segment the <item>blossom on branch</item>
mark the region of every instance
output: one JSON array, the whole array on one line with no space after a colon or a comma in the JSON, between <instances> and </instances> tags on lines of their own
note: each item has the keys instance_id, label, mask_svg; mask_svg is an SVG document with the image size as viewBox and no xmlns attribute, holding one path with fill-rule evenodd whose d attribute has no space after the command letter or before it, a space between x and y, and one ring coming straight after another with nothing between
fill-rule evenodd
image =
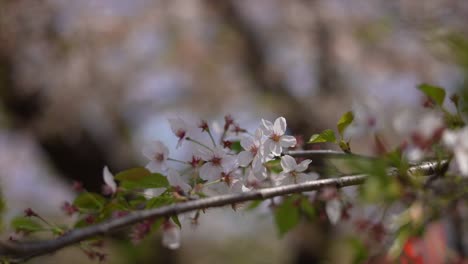
<instances>
[{"instance_id":1,"label":"blossom on branch","mask_svg":"<svg viewBox=\"0 0 468 264\"><path fill-rule=\"evenodd\" d=\"M183 139L187 136L187 132L189 127L185 121L181 118L180 117L176 117L174 118L168 118L168 120L170 124L172 132L176 135L179 139L177 146L178 149L181 146L182 142Z\"/></svg>"},{"instance_id":2,"label":"blossom on branch","mask_svg":"<svg viewBox=\"0 0 468 264\"><path fill-rule=\"evenodd\" d=\"M293 147L296 143L296 139L292 136L285 135L287 125L285 117L279 117L273 123L270 121L262 119L262 123L261 127L265 136L267 136L267 140L265 142L265 151L267 154L270 150L274 155L279 156L284 148Z\"/></svg>"},{"instance_id":3,"label":"blossom on branch","mask_svg":"<svg viewBox=\"0 0 468 264\"><path fill-rule=\"evenodd\" d=\"M153 172L160 172L166 170L167 166L166 162L168 158L169 152L169 150L162 141L154 141L149 145L147 145L143 147L143 155L151 161L146 165L147 169Z\"/></svg>"},{"instance_id":4,"label":"blossom on branch","mask_svg":"<svg viewBox=\"0 0 468 264\"><path fill-rule=\"evenodd\" d=\"M281 158L281 165L283 169L278 178L276 178L277 183L282 184L287 184L302 183L313 180L317 179L318 177L316 173L310 174L304 173L305 170L307 170L308 166L312 161L308 159L301 162L301 163L297 164L296 160L292 156L286 155Z\"/></svg>"},{"instance_id":5,"label":"blossom on branch","mask_svg":"<svg viewBox=\"0 0 468 264\"><path fill-rule=\"evenodd\" d=\"M452 131L446 130L443 135L443 141L446 146L452 150L455 156L456 163L460 172L464 177L468 176L468 127L464 127L463 129L456 131Z\"/></svg>"},{"instance_id":6,"label":"blossom on branch","mask_svg":"<svg viewBox=\"0 0 468 264\"><path fill-rule=\"evenodd\" d=\"M231 168L237 165L237 160L235 156L229 155L227 153L223 148L219 146L212 150L203 148L199 148L198 154L205 163L200 169L199 173L201 178L205 180L211 181L219 179L222 172L227 168Z\"/></svg>"}]
</instances>

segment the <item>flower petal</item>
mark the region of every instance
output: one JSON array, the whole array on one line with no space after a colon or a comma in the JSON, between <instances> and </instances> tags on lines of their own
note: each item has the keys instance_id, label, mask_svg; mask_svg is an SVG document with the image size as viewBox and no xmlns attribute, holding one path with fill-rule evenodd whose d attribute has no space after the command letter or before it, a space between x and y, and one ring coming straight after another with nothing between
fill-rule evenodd
<instances>
[{"instance_id":1,"label":"flower petal","mask_svg":"<svg viewBox=\"0 0 468 264\"><path fill-rule=\"evenodd\" d=\"M239 165L242 167L244 167L248 166L251 161L252 163L252 161L254 157L250 151L243 151L239 153L238 158Z\"/></svg>"},{"instance_id":2,"label":"flower petal","mask_svg":"<svg viewBox=\"0 0 468 264\"><path fill-rule=\"evenodd\" d=\"M273 132L273 123L270 121L262 119L261 122L260 129L262 129L264 135L267 136L271 135Z\"/></svg>"},{"instance_id":3,"label":"flower petal","mask_svg":"<svg viewBox=\"0 0 468 264\"><path fill-rule=\"evenodd\" d=\"M103 178L105 183L112 191L112 193L115 193L117 189L117 185L112 174L109 170L107 166L105 166L103 170Z\"/></svg>"},{"instance_id":4,"label":"flower petal","mask_svg":"<svg viewBox=\"0 0 468 264\"><path fill-rule=\"evenodd\" d=\"M254 140L251 136L243 136L240 141L241 146L246 150L250 150L254 145L255 147Z\"/></svg>"},{"instance_id":5,"label":"flower petal","mask_svg":"<svg viewBox=\"0 0 468 264\"><path fill-rule=\"evenodd\" d=\"M222 168L218 166L213 166L210 162L206 163L200 168L200 172L199 173L201 178L208 181L213 181L219 179L222 171Z\"/></svg>"},{"instance_id":6,"label":"flower petal","mask_svg":"<svg viewBox=\"0 0 468 264\"><path fill-rule=\"evenodd\" d=\"M342 206L341 202L337 199L335 199L328 201L326 204L326 212L329 219L332 224L335 224L340 220L342 212Z\"/></svg>"},{"instance_id":7,"label":"flower petal","mask_svg":"<svg viewBox=\"0 0 468 264\"><path fill-rule=\"evenodd\" d=\"M284 117L280 117L276 119L273 126L273 132L277 135L284 135L284 134L286 131L287 124L286 123L286 119Z\"/></svg>"},{"instance_id":8,"label":"flower petal","mask_svg":"<svg viewBox=\"0 0 468 264\"><path fill-rule=\"evenodd\" d=\"M292 147L297 144L295 143L297 142L295 137L287 135L282 135L279 142L281 146L287 148Z\"/></svg>"},{"instance_id":9,"label":"flower petal","mask_svg":"<svg viewBox=\"0 0 468 264\"><path fill-rule=\"evenodd\" d=\"M286 155L281 158L281 165L283 169L283 172L287 173L292 171L296 170L297 164L295 160L292 156Z\"/></svg>"},{"instance_id":10,"label":"flower petal","mask_svg":"<svg viewBox=\"0 0 468 264\"><path fill-rule=\"evenodd\" d=\"M297 165L296 170L298 172L302 172L306 170L311 162L313 161L309 159L303 161Z\"/></svg>"},{"instance_id":11,"label":"flower petal","mask_svg":"<svg viewBox=\"0 0 468 264\"><path fill-rule=\"evenodd\" d=\"M178 228L175 224L171 222L170 224L165 224L162 234L162 244L166 247L173 250L177 249L180 247L180 243L181 239L180 236L180 231Z\"/></svg>"}]
</instances>

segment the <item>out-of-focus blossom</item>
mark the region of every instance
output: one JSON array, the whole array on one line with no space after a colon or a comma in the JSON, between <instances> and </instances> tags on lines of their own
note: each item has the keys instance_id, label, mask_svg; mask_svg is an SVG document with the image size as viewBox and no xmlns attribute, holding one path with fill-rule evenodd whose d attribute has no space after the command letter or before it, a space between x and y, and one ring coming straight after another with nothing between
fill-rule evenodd
<instances>
[{"instance_id":1,"label":"out-of-focus blossom","mask_svg":"<svg viewBox=\"0 0 468 264\"><path fill-rule=\"evenodd\" d=\"M456 131L452 131L446 130L443 135L443 141L446 146L452 150L455 156L456 163L460 172L463 176L468 177L468 127L464 127L463 129Z\"/></svg>"},{"instance_id":2,"label":"out-of-focus blossom","mask_svg":"<svg viewBox=\"0 0 468 264\"><path fill-rule=\"evenodd\" d=\"M281 158L281 165L283 169L278 178L276 178L277 184L286 184L303 183L308 181L315 180L318 176L315 174L307 174L303 172L308 168L308 166L312 161L307 159L298 164L292 156L286 155Z\"/></svg>"},{"instance_id":3,"label":"out-of-focus blossom","mask_svg":"<svg viewBox=\"0 0 468 264\"><path fill-rule=\"evenodd\" d=\"M168 118L168 120L170 124L172 132L176 135L179 139L177 146L177 148L181 146L183 139L187 136L187 132L189 128L188 124L183 119L179 117L174 117L176 118Z\"/></svg>"},{"instance_id":4,"label":"out-of-focus blossom","mask_svg":"<svg viewBox=\"0 0 468 264\"><path fill-rule=\"evenodd\" d=\"M115 193L117 190L117 185L114 179L114 177L113 175L109 170L107 166L105 166L103 170L103 177L105 185L109 188L112 193Z\"/></svg>"},{"instance_id":5,"label":"out-of-focus blossom","mask_svg":"<svg viewBox=\"0 0 468 264\"><path fill-rule=\"evenodd\" d=\"M143 147L143 155L151 161L146 165L146 168L153 172L161 172L167 169L167 165L166 163L167 161L169 153L169 150L162 141L153 141L152 143Z\"/></svg>"},{"instance_id":6,"label":"out-of-focus blossom","mask_svg":"<svg viewBox=\"0 0 468 264\"><path fill-rule=\"evenodd\" d=\"M328 218L332 224L336 224L341 218L342 213L342 209L343 209L341 201L337 198L335 198L326 202L326 207L325 207Z\"/></svg>"},{"instance_id":7,"label":"out-of-focus blossom","mask_svg":"<svg viewBox=\"0 0 468 264\"><path fill-rule=\"evenodd\" d=\"M172 250L178 249L180 247L180 243L181 239L180 231L176 224L171 221L173 220L168 220L163 224L162 231L162 244L166 247Z\"/></svg>"},{"instance_id":8,"label":"out-of-focus blossom","mask_svg":"<svg viewBox=\"0 0 468 264\"><path fill-rule=\"evenodd\" d=\"M287 148L292 147L296 144L296 139L292 136L285 135L287 125L285 117L279 117L273 123L267 120L262 119L262 123L261 127L267 139L264 144L265 146L265 154L268 154L269 151L278 156L281 154L283 148Z\"/></svg>"}]
</instances>

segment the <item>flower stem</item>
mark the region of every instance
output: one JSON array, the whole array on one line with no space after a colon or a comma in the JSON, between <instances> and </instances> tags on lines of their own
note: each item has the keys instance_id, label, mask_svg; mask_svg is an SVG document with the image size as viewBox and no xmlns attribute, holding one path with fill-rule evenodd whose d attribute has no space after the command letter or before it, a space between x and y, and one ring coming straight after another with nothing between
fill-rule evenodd
<instances>
[{"instance_id":1,"label":"flower stem","mask_svg":"<svg viewBox=\"0 0 468 264\"><path fill-rule=\"evenodd\" d=\"M213 151L211 148L200 142L191 138L187 137L186 140L192 142L201 146L211 151Z\"/></svg>"},{"instance_id":2,"label":"flower stem","mask_svg":"<svg viewBox=\"0 0 468 264\"><path fill-rule=\"evenodd\" d=\"M190 165L190 163L186 161L179 160L171 158L167 158L168 161L171 161L181 163L187 165L187 164Z\"/></svg>"}]
</instances>

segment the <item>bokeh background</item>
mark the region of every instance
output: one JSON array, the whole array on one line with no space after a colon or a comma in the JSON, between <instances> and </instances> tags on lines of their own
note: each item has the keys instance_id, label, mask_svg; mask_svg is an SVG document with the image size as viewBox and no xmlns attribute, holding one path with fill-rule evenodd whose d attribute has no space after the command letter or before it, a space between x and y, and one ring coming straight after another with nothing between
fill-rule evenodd
<instances>
[{"instance_id":1,"label":"bokeh background","mask_svg":"<svg viewBox=\"0 0 468 264\"><path fill-rule=\"evenodd\" d=\"M8 208L4 218L8 219L29 207L49 217L69 222L60 210L61 204L75 196L70 187L73 180L82 181L87 189L99 191L102 185L101 172L105 164L115 171L146 164L140 149L148 140L161 139L174 150L176 142L167 122L167 117L180 116L195 122L199 119L221 120L225 114L231 114L244 127L254 129L262 117L271 120L279 116L286 116L290 133L307 138L312 134L333 126L343 112L364 106L372 110L382 120L401 110L419 108L423 99L414 87L424 82L442 86L453 92L466 86L468 63L468 2L463 0L388 1L384 0L42 0L0 0L0 183ZM162 249L158 238L150 239L138 247L130 246L121 234L116 236L108 243L109 263L311 263L335 255L331 242L340 230L305 224L282 239L278 239L270 214L234 212L217 209L202 217L198 228L184 228L182 248L176 252ZM78 249L70 248L55 254L37 259L30 263L84 263L89 260ZM372 146L364 139L357 139L354 151L372 154ZM397 142L389 131L388 140Z\"/></svg>"}]
</instances>

